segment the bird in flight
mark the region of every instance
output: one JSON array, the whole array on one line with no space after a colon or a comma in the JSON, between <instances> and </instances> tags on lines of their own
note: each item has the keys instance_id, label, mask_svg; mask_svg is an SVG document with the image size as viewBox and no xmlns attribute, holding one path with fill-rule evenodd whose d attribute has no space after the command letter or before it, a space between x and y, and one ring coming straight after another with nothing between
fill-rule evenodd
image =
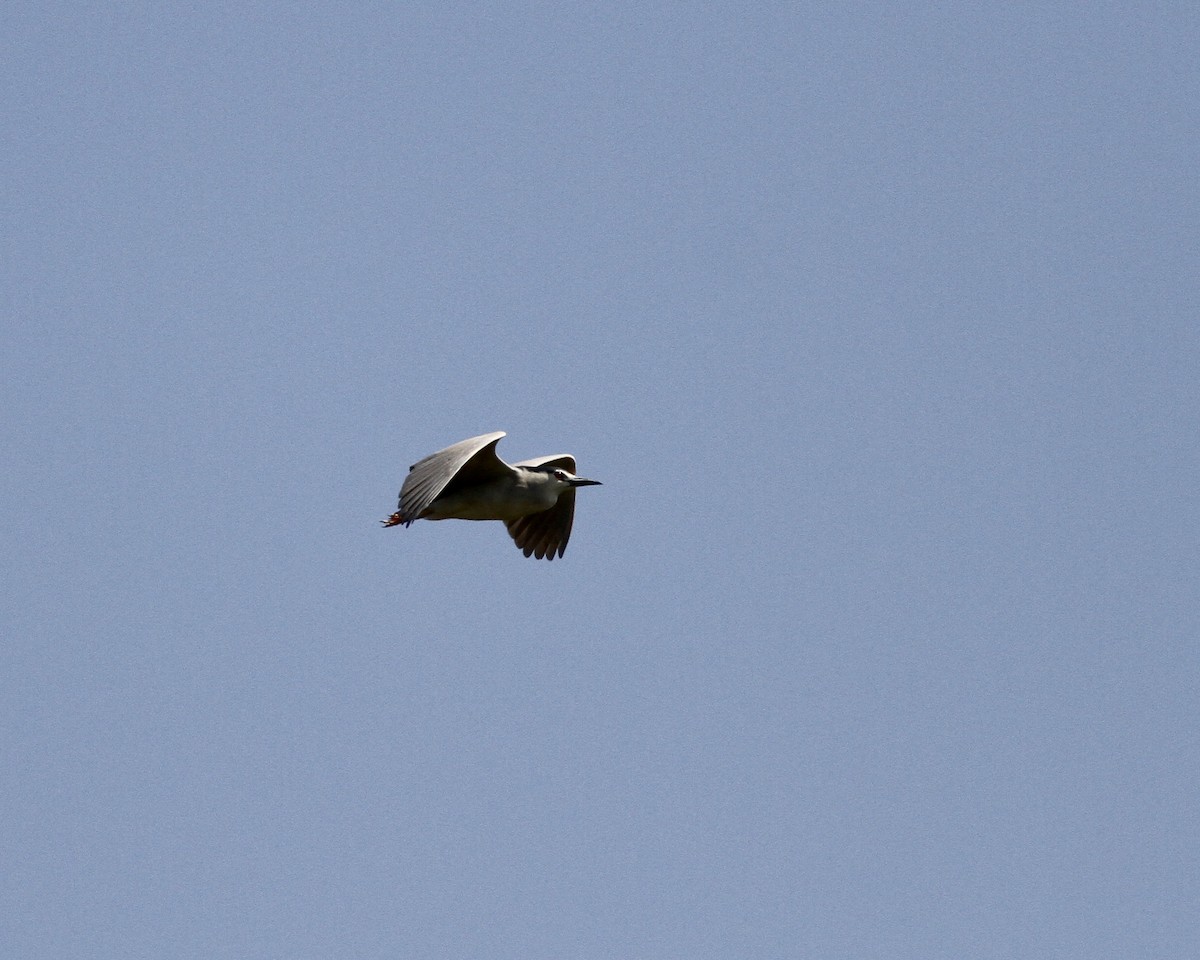
<instances>
[{"instance_id":1,"label":"bird in flight","mask_svg":"<svg viewBox=\"0 0 1200 960\"><path fill-rule=\"evenodd\" d=\"M417 519L502 520L523 555L552 560L563 555L572 530L576 488L601 483L575 476L576 462L572 455L559 454L508 464L497 456L496 447L505 432L494 432L463 440L424 458L412 466L399 494L398 510L381 523L386 527L409 525Z\"/></svg>"}]
</instances>

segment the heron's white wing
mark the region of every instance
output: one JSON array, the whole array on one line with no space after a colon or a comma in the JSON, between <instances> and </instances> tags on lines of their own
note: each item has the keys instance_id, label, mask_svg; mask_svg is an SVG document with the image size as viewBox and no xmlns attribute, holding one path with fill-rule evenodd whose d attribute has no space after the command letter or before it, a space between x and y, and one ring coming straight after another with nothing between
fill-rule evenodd
<instances>
[{"instance_id":1,"label":"heron's white wing","mask_svg":"<svg viewBox=\"0 0 1200 960\"><path fill-rule=\"evenodd\" d=\"M532 556L552 560L555 555L562 557L568 542L572 528L576 492L572 489L560 494L556 505L548 510L528 515L506 523L509 534L526 557Z\"/></svg>"},{"instance_id":2,"label":"heron's white wing","mask_svg":"<svg viewBox=\"0 0 1200 960\"><path fill-rule=\"evenodd\" d=\"M493 432L461 441L422 459L412 466L400 492L398 508L406 525L419 518L438 496L459 485L480 482L511 472L511 468L496 455L496 445L506 432Z\"/></svg>"},{"instance_id":3,"label":"heron's white wing","mask_svg":"<svg viewBox=\"0 0 1200 960\"><path fill-rule=\"evenodd\" d=\"M513 466L536 467L549 467L553 469L564 469L573 474L577 470L575 458L571 455L565 454L556 454L518 462Z\"/></svg>"},{"instance_id":4,"label":"heron's white wing","mask_svg":"<svg viewBox=\"0 0 1200 960\"><path fill-rule=\"evenodd\" d=\"M559 495L556 505L547 510L522 517L506 523L509 534L526 557L535 556L539 559L553 560L555 556L562 557L572 531L576 492L570 488ZM571 455L559 454L519 462L516 466L543 467L566 470L573 474L576 469L576 461Z\"/></svg>"}]
</instances>

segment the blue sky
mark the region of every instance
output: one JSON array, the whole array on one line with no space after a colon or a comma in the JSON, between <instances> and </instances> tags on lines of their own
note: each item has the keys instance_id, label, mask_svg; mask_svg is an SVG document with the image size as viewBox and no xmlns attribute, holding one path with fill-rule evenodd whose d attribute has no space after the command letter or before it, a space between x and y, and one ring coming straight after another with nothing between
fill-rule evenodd
<instances>
[{"instance_id":1,"label":"blue sky","mask_svg":"<svg viewBox=\"0 0 1200 960\"><path fill-rule=\"evenodd\" d=\"M7 956L164 958L1184 958L1200 939L1197 534L1200 18L1191 4L728 4L39 3L11 2L0 16L4 111L0 513L3 535L0 947ZM439 523L382 531L409 463L451 442L497 429L509 460L569 451L602 486L581 491L571 548L552 564L524 559L497 524Z\"/></svg>"}]
</instances>

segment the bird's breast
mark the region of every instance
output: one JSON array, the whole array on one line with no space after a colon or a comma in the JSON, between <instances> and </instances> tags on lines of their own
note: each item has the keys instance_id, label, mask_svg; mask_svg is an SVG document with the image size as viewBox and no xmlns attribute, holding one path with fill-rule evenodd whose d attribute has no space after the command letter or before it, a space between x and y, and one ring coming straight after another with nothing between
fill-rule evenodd
<instances>
[{"instance_id":1,"label":"bird's breast","mask_svg":"<svg viewBox=\"0 0 1200 960\"><path fill-rule=\"evenodd\" d=\"M437 498L426 511L425 517L432 520L445 519L492 520L511 521L530 514L544 511L555 505L559 495L554 489L543 486L533 487L518 481L492 484L460 491Z\"/></svg>"}]
</instances>

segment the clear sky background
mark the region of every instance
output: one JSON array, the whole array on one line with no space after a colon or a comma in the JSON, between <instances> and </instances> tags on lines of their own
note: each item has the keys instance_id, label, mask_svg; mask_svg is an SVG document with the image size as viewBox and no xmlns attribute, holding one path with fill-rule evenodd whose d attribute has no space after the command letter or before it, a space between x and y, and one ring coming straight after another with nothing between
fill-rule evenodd
<instances>
[{"instance_id":1,"label":"clear sky background","mask_svg":"<svg viewBox=\"0 0 1200 960\"><path fill-rule=\"evenodd\" d=\"M1192 958L1200 941L1200 623L1196 432L1200 418L1200 9L1193 3L261 3L12 2L0 14L3 329L0 336L2 578L0 951L6 958L69 958L682 958ZM509 460L568 451L604 486L581 491L568 554L551 564L523 558L499 524L439 523L382 531L409 464L451 442L494 429Z\"/></svg>"}]
</instances>

